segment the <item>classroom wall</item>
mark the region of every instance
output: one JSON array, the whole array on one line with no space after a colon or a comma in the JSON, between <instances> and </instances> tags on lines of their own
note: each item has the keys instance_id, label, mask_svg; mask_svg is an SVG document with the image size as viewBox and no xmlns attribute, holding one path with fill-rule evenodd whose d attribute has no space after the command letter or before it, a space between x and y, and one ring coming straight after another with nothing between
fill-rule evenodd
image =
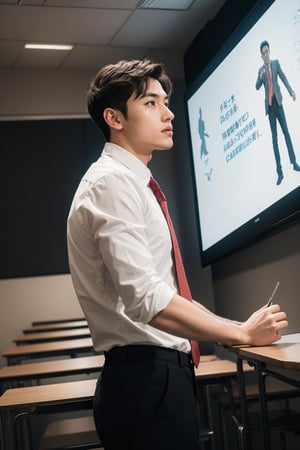
<instances>
[{"instance_id":1,"label":"classroom wall","mask_svg":"<svg viewBox=\"0 0 300 450\"><path fill-rule=\"evenodd\" d=\"M73 318L82 317L83 315L72 286L71 278L69 274L63 275L59 275L40 277L33 277L13 279L6 279L0 280L0 306L1 310L0 319L0 353L2 354L5 349L13 345L12 341L15 336L21 334L23 329L31 325L31 321L48 320L52 318ZM6 364L6 360L0 357L0 367Z\"/></svg>"},{"instance_id":2,"label":"classroom wall","mask_svg":"<svg viewBox=\"0 0 300 450\"><path fill-rule=\"evenodd\" d=\"M212 275L216 310L218 314L243 321L254 311L266 303L277 281L281 282L273 303L279 303L282 309L287 312L288 316L289 327L283 331L283 334L299 332L300 328L300 286L299 281L300 269L300 219L285 229L256 244L220 261L212 266Z\"/></svg>"},{"instance_id":3,"label":"classroom wall","mask_svg":"<svg viewBox=\"0 0 300 450\"><path fill-rule=\"evenodd\" d=\"M85 93L87 84L95 73L84 71L32 70L28 69L19 70L10 70L0 69L0 91L1 95L0 110L0 120L9 120L42 118L79 117L87 116L87 110L85 100Z\"/></svg>"}]
</instances>

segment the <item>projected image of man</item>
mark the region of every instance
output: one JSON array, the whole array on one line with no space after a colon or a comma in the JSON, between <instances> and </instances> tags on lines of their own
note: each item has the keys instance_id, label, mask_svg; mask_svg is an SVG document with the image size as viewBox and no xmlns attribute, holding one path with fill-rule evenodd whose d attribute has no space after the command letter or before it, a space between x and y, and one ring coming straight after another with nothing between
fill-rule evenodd
<instances>
[{"instance_id":1,"label":"projected image of man","mask_svg":"<svg viewBox=\"0 0 300 450\"><path fill-rule=\"evenodd\" d=\"M208 155L208 152L206 142L206 138L210 136L209 135L206 131L205 125L205 121L203 119L202 110L203 109L199 108L199 109L198 130L201 141L200 158L204 157Z\"/></svg>"},{"instance_id":2,"label":"projected image of man","mask_svg":"<svg viewBox=\"0 0 300 450\"><path fill-rule=\"evenodd\" d=\"M278 77L279 77L294 101L296 100L296 95L289 83L282 69L278 60L270 60L270 47L268 41L263 41L260 45L260 52L264 63L259 69L256 84L256 89L259 90L263 84L264 85L265 91L265 111L268 116L272 135L272 141L277 173L278 176L276 184L280 185L284 177L281 162L280 154L278 145L277 126L277 121L279 122L285 139L290 161L295 171L300 171L300 167L297 162L293 146L288 128L284 111L282 104L283 99L278 81Z\"/></svg>"}]
</instances>

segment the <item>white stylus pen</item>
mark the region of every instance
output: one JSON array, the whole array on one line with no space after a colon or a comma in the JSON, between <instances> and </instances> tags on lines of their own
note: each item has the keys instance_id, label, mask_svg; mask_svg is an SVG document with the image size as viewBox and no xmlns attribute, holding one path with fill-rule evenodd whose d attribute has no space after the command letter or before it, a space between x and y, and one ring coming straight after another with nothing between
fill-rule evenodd
<instances>
[{"instance_id":1,"label":"white stylus pen","mask_svg":"<svg viewBox=\"0 0 300 450\"><path fill-rule=\"evenodd\" d=\"M271 295L269 298L267 305L267 307L271 305L272 303L272 301L274 297L279 286L280 282L278 281L275 286Z\"/></svg>"}]
</instances>

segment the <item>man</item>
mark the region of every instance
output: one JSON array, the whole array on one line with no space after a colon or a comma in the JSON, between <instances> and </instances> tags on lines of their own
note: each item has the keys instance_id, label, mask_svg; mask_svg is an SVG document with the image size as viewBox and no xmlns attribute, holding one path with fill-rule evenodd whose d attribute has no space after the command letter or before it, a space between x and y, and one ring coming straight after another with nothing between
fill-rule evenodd
<instances>
[{"instance_id":1,"label":"man","mask_svg":"<svg viewBox=\"0 0 300 450\"><path fill-rule=\"evenodd\" d=\"M190 302L178 294L177 281L174 272L170 232L161 208L149 184L151 173L147 167L154 149L163 151L172 148L172 122L174 115L168 107L172 85L162 65L146 60L133 60L105 66L91 82L87 96L89 112L107 140L101 156L89 169L81 181L72 204L68 221L68 244L70 268L75 289L89 324L95 349L105 352L105 364L98 382L94 400L94 416L98 432L106 450L199 450L198 433L198 416L194 388L194 369L190 355L191 347L189 339L235 343L264 345L278 340L281 336L277 332L287 326L286 315L278 305L266 306L256 312L243 324L219 318L196 302Z\"/></svg>"},{"instance_id":2,"label":"man","mask_svg":"<svg viewBox=\"0 0 300 450\"><path fill-rule=\"evenodd\" d=\"M277 185L281 184L284 177L281 164L281 160L279 151L277 133L277 119L281 127L285 140L288 151L290 161L295 171L300 171L300 167L296 161L295 155L287 124L282 102L282 96L278 82L278 75L294 101L296 100L296 95L282 70L278 60L270 60L270 49L268 41L263 41L260 45L261 56L265 64L259 68L256 84L256 88L258 91L263 84L265 88L265 107L266 115L268 115L272 136L273 149L274 153L278 178L277 179Z\"/></svg>"}]
</instances>

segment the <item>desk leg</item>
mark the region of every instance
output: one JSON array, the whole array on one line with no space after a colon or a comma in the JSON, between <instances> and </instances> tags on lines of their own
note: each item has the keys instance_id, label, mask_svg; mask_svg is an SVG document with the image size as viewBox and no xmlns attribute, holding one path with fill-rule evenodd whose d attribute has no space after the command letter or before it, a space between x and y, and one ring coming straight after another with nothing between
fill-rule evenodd
<instances>
[{"instance_id":1,"label":"desk leg","mask_svg":"<svg viewBox=\"0 0 300 450\"><path fill-rule=\"evenodd\" d=\"M238 431L242 435L238 436L241 438L241 450L252 450L252 444L250 430L247 403L244 374L243 369L243 360L238 357L237 362L238 380L241 408L242 421L242 425Z\"/></svg>"},{"instance_id":2,"label":"desk leg","mask_svg":"<svg viewBox=\"0 0 300 450\"><path fill-rule=\"evenodd\" d=\"M264 371L264 366L262 362L257 361L256 363L257 375L258 377L259 395L260 408L261 412L262 427L264 442L264 450L271 450L271 447L269 429L268 412L266 396L265 381L265 377L266 375Z\"/></svg>"},{"instance_id":3,"label":"desk leg","mask_svg":"<svg viewBox=\"0 0 300 450\"><path fill-rule=\"evenodd\" d=\"M220 421L215 419L219 418L215 411L213 407L211 396L214 388L219 387L219 385L211 384L204 385L205 398L207 418L207 424L209 429L214 431L210 441L210 446L211 450L223 450L222 439L220 438L221 434L221 428L219 422Z\"/></svg>"}]
</instances>

